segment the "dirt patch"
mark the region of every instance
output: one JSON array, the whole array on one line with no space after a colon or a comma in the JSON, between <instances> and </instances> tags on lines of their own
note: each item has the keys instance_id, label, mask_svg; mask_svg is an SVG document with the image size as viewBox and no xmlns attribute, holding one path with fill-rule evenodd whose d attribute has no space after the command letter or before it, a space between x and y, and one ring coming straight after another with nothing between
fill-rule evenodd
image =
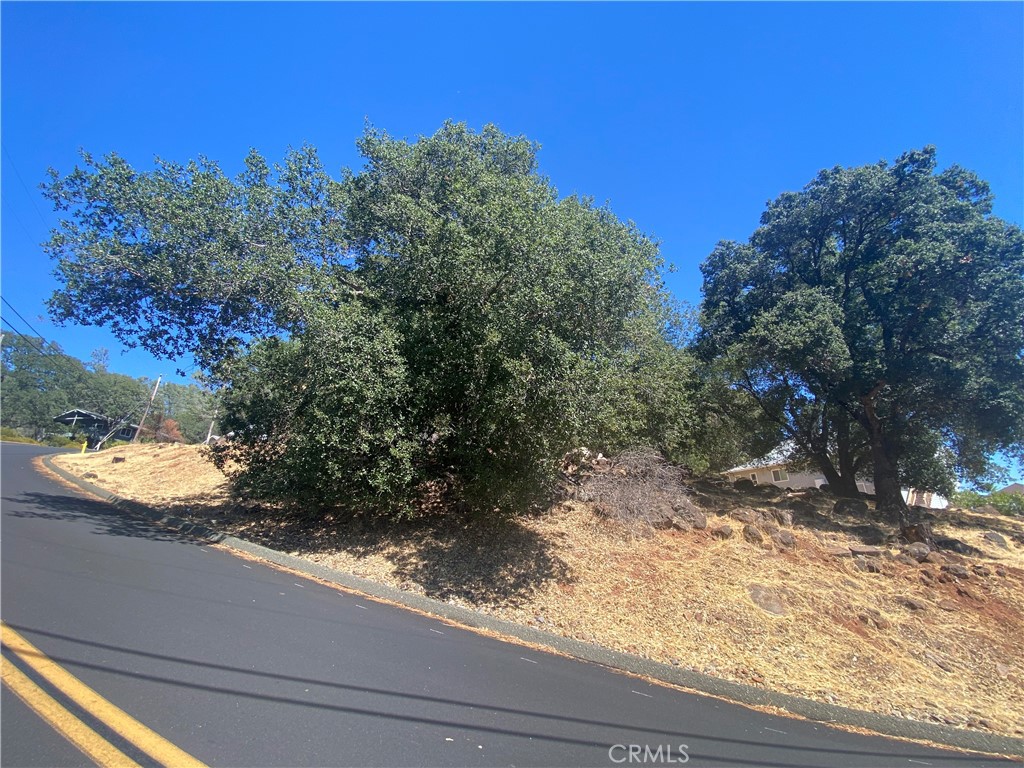
<instances>
[{"instance_id":1,"label":"dirt patch","mask_svg":"<svg viewBox=\"0 0 1024 768\"><path fill-rule=\"evenodd\" d=\"M964 542L976 555L945 551L926 563L902 556L884 528L856 514L832 514L832 496L758 488L742 493L719 483L697 481L688 488L689 500L708 515L708 529L637 531L596 513L588 503L560 503L545 514L500 521L464 521L447 517L386 527L323 513L270 510L232 499L223 478L195 446L124 446L97 454L59 456L57 464L113 492L237 535L350 573L566 636L737 681L855 708L1021 737L1024 731L1024 565L1024 526L1020 520L956 510L938 513L931 522L937 535ZM760 547L739 536L721 539L712 530L728 520L736 530L754 524L766 534ZM783 547L772 533L781 527L796 544ZM1006 548L983 537L996 530L1007 542Z\"/></svg>"}]
</instances>

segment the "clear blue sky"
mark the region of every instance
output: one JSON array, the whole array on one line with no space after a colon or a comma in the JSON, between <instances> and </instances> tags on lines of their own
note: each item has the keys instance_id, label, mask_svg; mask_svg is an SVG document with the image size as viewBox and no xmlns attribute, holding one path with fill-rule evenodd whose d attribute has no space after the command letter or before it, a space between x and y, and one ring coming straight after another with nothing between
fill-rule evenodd
<instances>
[{"instance_id":1,"label":"clear blue sky","mask_svg":"<svg viewBox=\"0 0 1024 768\"><path fill-rule=\"evenodd\" d=\"M678 267L668 285L682 299L699 302L699 265L719 239L747 239L769 198L805 185L823 166L868 164L929 143L937 145L940 165L961 164L989 181L996 195L996 214L1020 224L1024 216L1024 3L993 3L402 4L2 3L2 296L45 335L79 358L101 345L110 349L112 369L138 376L174 373L175 364L129 352L104 330L55 326L45 318L44 301L56 285L39 245L56 219L36 188L49 165L65 173L75 165L79 146L97 154L115 150L145 169L156 155L181 162L202 153L234 172L251 145L274 161L290 144L313 143L331 171L360 163L354 144L367 119L396 136L432 134L448 117L478 127L488 122L541 143L541 167L561 192L592 195L661 240L664 257ZM3 316L24 327L5 306Z\"/></svg>"}]
</instances>

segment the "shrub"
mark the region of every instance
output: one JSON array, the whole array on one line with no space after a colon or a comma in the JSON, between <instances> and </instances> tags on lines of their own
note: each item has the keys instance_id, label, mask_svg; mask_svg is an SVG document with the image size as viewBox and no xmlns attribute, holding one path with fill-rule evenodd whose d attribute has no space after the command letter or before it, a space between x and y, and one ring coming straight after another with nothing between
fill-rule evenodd
<instances>
[{"instance_id":1,"label":"shrub","mask_svg":"<svg viewBox=\"0 0 1024 768\"><path fill-rule=\"evenodd\" d=\"M9 427L2 427L0 430L0 439L7 442L34 444L40 444L39 442L31 438L24 436L14 429Z\"/></svg>"},{"instance_id":2,"label":"shrub","mask_svg":"<svg viewBox=\"0 0 1024 768\"><path fill-rule=\"evenodd\" d=\"M1003 493L997 492L985 494L974 491L960 491L954 495L951 501L954 505L971 509L977 509L987 506L994 508L1001 514L1010 515L1024 515L1024 494L1012 493Z\"/></svg>"},{"instance_id":3,"label":"shrub","mask_svg":"<svg viewBox=\"0 0 1024 768\"><path fill-rule=\"evenodd\" d=\"M404 363L397 352L398 334L379 316L354 303L335 309L319 308L302 335L287 341L269 340L256 344L251 352L231 365L223 403L226 410L222 423L229 437L209 447L213 462L236 482L239 488L264 498L401 515L408 510L414 484L413 458L418 448L404 415L410 394Z\"/></svg>"}]
</instances>

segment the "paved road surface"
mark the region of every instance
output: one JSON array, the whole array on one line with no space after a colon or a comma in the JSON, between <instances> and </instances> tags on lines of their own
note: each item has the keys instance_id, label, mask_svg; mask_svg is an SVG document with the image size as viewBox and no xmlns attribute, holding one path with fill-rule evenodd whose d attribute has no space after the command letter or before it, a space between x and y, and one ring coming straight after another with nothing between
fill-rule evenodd
<instances>
[{"instance_id":1,"label":"paved road surface","mask_svg":"<svg viewBox=\"0 0 1024 768\"><path fill-rule=\"evenodd\" d=\"M43 449L4 443L2 452L2 620L22 638L128 716L209 766L609 766L630 764L629 744L649 749L647 764L707 766L949 766L998 764L1003 761L831 729L819 724L771 716L711 698L677 692L593 665L494 640L417 614L298 578L130 518L35 472L30 462ZM1 749L3 765L86 765L91 763L4 687ZM45 682L41 687L114 747L144 766L157 762ZM15 657L5 632L4 663L42 681L22 657Z\"/></svg>"}]
</instances>

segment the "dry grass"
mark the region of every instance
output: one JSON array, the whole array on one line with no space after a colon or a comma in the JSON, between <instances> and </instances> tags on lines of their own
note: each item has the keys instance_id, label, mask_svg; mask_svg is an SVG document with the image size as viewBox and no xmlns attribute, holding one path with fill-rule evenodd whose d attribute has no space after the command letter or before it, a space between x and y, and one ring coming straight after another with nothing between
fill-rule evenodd
<instances>
[{"instance_id":1,"label":"dry grass","mask_svg":"<svg viewBox=\"0 0 1024 768\"><path fill-rule=\"evenodd\" d=\"M198 520L213 521L217 527L352 573L564 635L738 681L857 708L1020 736L1024 729L1024 548L1010 537L1024 535L1022 521L961 511L941 513L933 524L938 534L959 538L979 551L972 557L946 556L947 563L987 567L989 574L943 582L939 565L910 565L889 557L877 557L881 573L860 571L854 559L827 555L826 547L859 543L877 533L861 519L828 516L831 498L809 493L793 515L797 548L785 551L760 549L737 536L723 541L704 529L686 533L670 529L642 537L579 502L561 504L546 514L502 522L460 522L446 518L383 530L357 520L335 521L328 516L268 511L232 502L222 478L191 446L131 446L84 456L64 455L57 462L76 474L94 473L96 483L112 491ZM758 489L746 495L712 484L697 484L690 498L708 513L711 524L737 506L769 509L793 500L782 491ZM768 613L751 599L752 590L777 600L781 614ZM1010 549L999 548L981 537L989 529L1005 536ZM923 611L906 608L905 598L917 600Z\"/></svg>"}]
</instances>

